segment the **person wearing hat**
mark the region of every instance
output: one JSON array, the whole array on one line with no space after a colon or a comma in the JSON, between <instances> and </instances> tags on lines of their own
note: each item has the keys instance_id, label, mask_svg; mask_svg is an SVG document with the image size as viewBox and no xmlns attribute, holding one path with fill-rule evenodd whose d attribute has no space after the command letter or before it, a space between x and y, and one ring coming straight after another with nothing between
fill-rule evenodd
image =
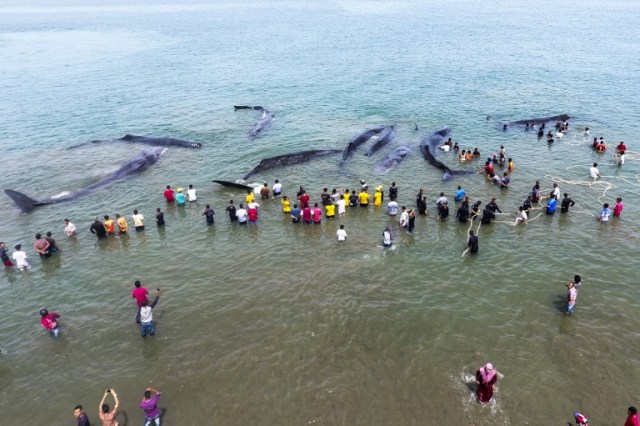
<instances>
[{"instance_id":1,"label":"person wearing hat","mask_svg":"<svg viewBox=\"0 0 640 426\"><path fill-rule=\"evenodd\" d=\"M186 202L186 196L184 193L184 192L183 188L179 187L177 190L177 193L175 197L176 203L179 206L185 206Z\"/></svg>"},{"instance_id":2,"label":"person wearing hat","mask_svg":"<svg viewBox=\"0 0 640 426\"><path fill-rule=\"evenodd\" d=\"M39 312L41 316L41 325L54 337L59 337L60 329L57 320L60 316L59 314L55 313L49 313L46 308L42 308Z\"/></svg>"},{"instance_id":3,"label":"person wearing hat","mask_svg":"<svg viewBox=\"0 0 640 426\"><path fill-rule=\"evenodd\" d=\"M382 205L383 197L383 186L380 185L375 188L374 199L374 206L380 206Z\"/></svg>"}]
</instances>

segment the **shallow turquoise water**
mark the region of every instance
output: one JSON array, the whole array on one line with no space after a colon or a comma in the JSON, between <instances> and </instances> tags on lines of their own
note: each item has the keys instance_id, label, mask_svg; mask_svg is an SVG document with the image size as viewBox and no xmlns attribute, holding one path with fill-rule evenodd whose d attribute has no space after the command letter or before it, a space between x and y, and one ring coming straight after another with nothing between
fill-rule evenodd
<instances>
[{"instance_id":1,"label":"shallow turquoise water","mask_svg":"<svg viewBox=\"0 0 640 426\"><path fill-rule=\"evenodd\" d=\"M84 404L92 418L104 387L117 388L129 424L143 420L136 403L147 385L164 391L165 422L176 424L467 424L486 425L563 424L576 409L585 412L594 424L621 424L628 406L638 402L637 290L635 284L638 245L636 136L638 132L638 6L630 1L560 5L553 2L493 4L474 2L348 2L308 3L299 2L133 4L67 3L56 5L9 3L0 7L0 145L4 165L1 185L40 198L85 186L109 174L145 147L113 143L64 150L83 141L120 137L126 133L176 137L204 143L203 150L170 149L158 163L142 174L72 202L43 207L22 216L5 195L0 200L0 240L29 246L35 232L54 231L65 253L43 263L30 252L33 268L27 275L5 270L0 283L1 339L0 375L3 418L12 423L69 424L73 405ZM282 180L289 194L303 184L316 200L323 187L355 188L362 177L373 186L398 182L401 204L412 205L419 187L429 196L430 217L418 220L414 236L397 233L396 250L383 252L378 246L389 217L375 208L350 210L344 219L317 227L291 227L275 201L262 203L259 226L243 230L228 224L222 212L229 199L241 200L243 194L211 184L212 179L236 180L266 157L304 149L343 148L351 137L373 126L396 123L398 136L386 149L369 159L361 148L344 167L332 157L255 176L255 182ZM496 197L504 212L514 211L537 179L549 190L553 175L578 204L568 217L538 217L525 227L511 227L512 215L480 230L480 255L464 258L466 225L436 222L433 202L441 190L451 196L460 183L475 201ZM517 164L510 191L501 192L474 175L448 183L420 157L417 145L424 136L442 125L451 125L453 139L488 154L504 145ZM98 244L86 230L95 215L130 214L135 207L147 217L147 232ZM143 342L133 322L134 307L129 295L134 279L164 292L156 313L158 336ZM572 131L551 147L522 130L499 131L501 121L569 113ZM185 186L192 182L199 191L198 207L166 209L167 229L158 232L151 219L165 185ZM504 375L492 407L477 406L466 382L478 366L490 360ZM623 139L631 149L626 166L618 170L610 154L596 158L577 129L585 126L614 143ZM38 324L37 311L43 304L62 314L63 339L51 342ZM564 282L578 272L585 281L574 317L561 315ZM232 110L238 104L263 105L277 117L257 140L246 136L259 114ZM386 176L372 172L387 151L401 144L413 145L414 153ZM602 204L619 196L626 200L622 220L603 226L593 219ZM596 160L610 187L585 185L589 164ZM63 238L63 218L70 217L81 231L76 241ZM200 211L207 202L217 211L215 228L206 228ZM350 240L339 247L333 237L340 222L345 224ZM453 166L453 156L444 153L441 160Z\"/></svg>"}]
</instances>

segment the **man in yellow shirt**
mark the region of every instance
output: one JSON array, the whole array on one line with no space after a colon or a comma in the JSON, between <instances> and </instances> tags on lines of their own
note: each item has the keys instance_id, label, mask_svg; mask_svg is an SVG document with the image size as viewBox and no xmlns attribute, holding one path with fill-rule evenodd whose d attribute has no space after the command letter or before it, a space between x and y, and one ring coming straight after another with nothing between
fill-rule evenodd
<instances>
[{"instance_id":1,"label":"man in yellow shirt","mask_svg":"<svg viewBox=\"0 0 640 426\"><path fill-rule=\"evenodd\" d=\"M118 213L116 213L115 218L116 216L116 220L119 230L119 234L122 234L127 233L128 228L128 224L125 218L123 217Z\"/></svg>"},{"instance_id":2,"label":"man in yellow shirt","mask_svg":"<svg viewBox=\"0 0 640 426\"><path fill-rule=\"evenodd\" d=\"M283 196L282 200L281 201L282 209L283 213L291 213L291 207L290 202L288 196Z\"/></svg>"},{"instance_id":3,"label":"man in yellow shirt","mask_svg":"<svg viewBox=\"0 0 640 426\"><path fill-rule=\"evenodd\" d=\"M253 191L251 190L247 190L247 194L246 199L247 205L254 202L255 201L255 197Z\"/></svg>"},{"instance_id":4,"label":"man in yellow shirt","mask_svg":"<svg viewBox=\"0 0 640 426\"><path fill-rule=\"evenodd\" d=\"M376 191L374 194L374 206L380 206L382 205L383 195L383 188L382 186L378 186L377 188L376 186Z\"/></svg>"},{"instance_id":5,"label":"man in yellow shirt","mask_svg":"<svg viewBox=\"0 0 640 426\"><path fill-rule=\"evenodd\" d=\"M329 204L324 206L326 211L326 218L331 219L335 218L335 207L337 207L333 204Z\"/></svg>"},{"instance_id":6,"label":"man in yellow shirt","mask_svg":"<svg viewBox=\"0 0 640 426\"><path fill-rule=\"evenodd\" d=\"M369 201L369 195L364 189L359 193L358 197L359 203L361 207L368 207Z\"/></svg>"}]
</instances>

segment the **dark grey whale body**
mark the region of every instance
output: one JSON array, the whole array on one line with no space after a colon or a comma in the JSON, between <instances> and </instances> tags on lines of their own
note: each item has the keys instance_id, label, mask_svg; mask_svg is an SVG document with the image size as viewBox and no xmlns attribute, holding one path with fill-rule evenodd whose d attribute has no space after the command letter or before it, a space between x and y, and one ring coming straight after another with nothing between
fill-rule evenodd
<instances>
[{"instance_id":1,"label":"dark grey whale body","mask_svg":"<svg viewBox=\"0 0 640 426\"><path fill-rule=\"evenodd\" d=\"M396 133L395 131L395 127L392 125L386 127L380 134L379 138L376 141L370 148L365 155L370 156L372 155L380 149L385 146L394 138Z\"/></svg>"},{"instance_id":2,"label":"dark grey whale body","mask_svg":"<svg viewBox=\"0 0 640 426\"><path fill-rule=\"evenodd\" d=\"M40 200L36 200L20 192L9 189L3 190L24 213L29 213L39 206L73 200L79 197L92 192L97 189L117 181L123 180L132 175L141 172L157 162L160 157L168 148L163 147L153 147L142 151L138 156L127 162L117 170L105 178L87 187L59 196L55 196Z\"/></svg>"},{"instance_id":3,"label":"dark grey whale body","mask_svg":"<svg viewBox=\"0 0 640 426\"><path fill-rule=\"evenodd\" d=\"M241 189L247 191L247 190L252 191L253 191L253 187L235 182L228 181L222 180L212 180L212 182L217 183L223 186Z\"/></svg>"},{"instance_id":4,"label":"dark grey whale body","mask_svg":"<svg viewBox=\"0 0 640 426\"><path fill-rule=\"evenodd\" d=\"M333 155L341 152L341 150L328 149L324 150L309 150L262 159L255 168L245 175L243 179L246 179L255 174L263 171L277 167L299 164L306 162L314 158L322 156Z\"/></svg>"},{"instance_id":5,"label":"dark grey whale body","mask_svg":"<svg viewBox=\"0 0 640 426\"><path fill-rule=\"evenodd\" d=\"M449 127L445 127L440 129L423 139L420 145L420 149L424 157L430 164L439 169L444 171L442 179L446 181L454 178L452 177L474 173L467 171L454 171L444 164L435 158L436 149L443 143L445 137L450 133L451 129Z\"/></svg>"},{"instance_id":6,"label":"dark grey whale body","mask_svg":"<svg viewBox=\"0 0 640 426\"><path fill-rule=\"evenodd\" d=\"M382 174L387 172L398 164L411 152L411 148L407 145L403 145L390 152L379 164L376 168L376 173Z\"/></svg>"},{"instance_id":7,"label":"dark grey whale body","mask_svg":"<svg viewBox=\"0 0 640 426\"><path fill-rule=\"evenodd\" d=\"M128 134L117 140L129 142L143 143L155 146L180 147L191 148L202 148L202 143L189 141L174 138L166 137L156 137L138 136Z\"/></svg>"},{"instance_id":8,"label":"dark grey whale body","mask_svg":"<svg viewBox=\"0 0 640 426\"><path fill-rule=\"evenodd\" d=\"M353 137L343 152L343 162L361 145L367 141L372 137L377 134L383 131L387 126L381 126L376 128L368 130L360 134Z\"/></svg>"},{"instance_id":9,"label":"dark grey whale body","mask_svg":"<svg viewBox=\"0 0 640 426\"><path fill-rule=\"evenodd\" d=\"M190 141L167 137L136 136L136 135L127 134L120 138L105 140L94 140L69 147L66 149L71 149L90 144L93 144L105 142L128 142L141 143L156 146L174 147L195 148L201 148L202 144L198 142L194 142Z\"/></svg>"},{"instance_id":10,"label":"dark grey whale body","mask_svg":"<svg viewBox=\"0 0 640 426\"><path fill-rule=\"evenodd\" d=\"M507 123L510 125L517 125L536 124L540 124L552 121L565 121L570 118L567 114L562 114L558 115L546 117L535 118L524 120L520 120L514 121Z\"/></svg>"},{"instance_id":11,"label":"dark grey whale body","mask_svg":"<svg viewBox=\"0 0 640 426\"><path fill-rule=\"evenodd\" d=\"M234 110L246 109L250 109L255 110L263 112L262 113L261 119L255 124L249 133L250 137L257 137L260 132L269 124L270 124L274 117L274 115L265 109L261 106L245 106L234 106Z\"/></svg>"}]
</instances>

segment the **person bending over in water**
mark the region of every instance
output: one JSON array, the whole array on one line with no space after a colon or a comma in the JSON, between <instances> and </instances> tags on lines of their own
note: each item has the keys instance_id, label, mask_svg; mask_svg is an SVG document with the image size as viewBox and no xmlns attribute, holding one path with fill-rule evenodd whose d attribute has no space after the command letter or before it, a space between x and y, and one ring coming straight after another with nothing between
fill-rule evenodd
<instances>
[{"instance_id":1,"label":"person bending over in water","mask_svg":"<svg viewBox=\"0 0 640 426\"><path fill-rule=\"evenodd\" d=\"M60 333L60 329L57 320L61 315L51 312L50 314L46 308L42 308L39 312L41 316L41 325L54 337L58 337Z\"/></svg>"},{"instance_id":2,"label":"person bending over in water","mask_svg":"<svg viewBox=\"0 0 640 426\"><path fill-rule=\"evenodd\" d=\"M393 236L392 230L391 229L391 225L387 225L387 226L383 231L382 236L383 234L383 247L387 248L392 246Z\"/></svg>"},{"instance_id":3,"label":"person bending over in water","mask_svg":"<svg viewBox=\"0 0 640 426\"><path fill-rule=\"evenodd\" d=\"M526 223L528 219L527 212L525 211L523 206L520 206L517 215L515 222L516 225Z\"/></svg>"}]
</instances>

